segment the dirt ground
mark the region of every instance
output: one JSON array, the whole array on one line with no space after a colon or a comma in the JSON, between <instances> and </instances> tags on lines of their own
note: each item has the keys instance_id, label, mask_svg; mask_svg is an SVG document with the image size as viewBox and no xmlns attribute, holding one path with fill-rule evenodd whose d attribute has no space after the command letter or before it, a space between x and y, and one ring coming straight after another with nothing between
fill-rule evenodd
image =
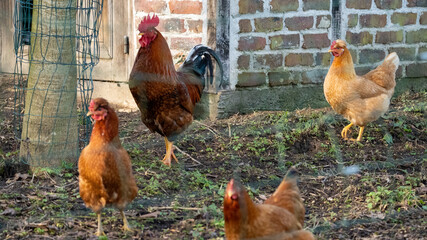
<instances>
[{"instance_id":1,"label":"dirt ground","mask_svg":"<svg viewBox=\"0 0 427 240\"><path fill-rule=\"evenodd\" d=\"M137 198L128 207L126 213L134 231L128 234L121 230L122 220L117 210L108 208L103 211L103 225L108 239L221 239L225 236L222 203L225 186L232 177L238 179L245 185L254 201L260 203L270 195L279 184L289 167L294 166L300 172L299 185L306 208L305 228L313 232L318 239L427 239L427 170L427 92L409 92L393 99L389 112L381 119L367 126L363 141L359 143L345 141L340 138L341 129L348 123L329 108L319 109L306 109L290 112L258 112L247 115L235 115L227 119L212 121L195 121L176 143L176 154L180 162L169 168L160 163L165 150L163 138L148 131L140 120L138 112L129 113L119 112L121 141L131 156L139 190ZM1 165L5 165L0 182L0 239L98 239L93 234L96 230L96 217L83 203L78 194L78 176L76 164L61 171L51 171L37 177L21 168L17 173L10 163L16 159L19 147L14 138L11 112L13 105L13 85L4 75L0 82ZM356 136L358 129L354 128L352 133Z\"/></svg>"}]
</instances>

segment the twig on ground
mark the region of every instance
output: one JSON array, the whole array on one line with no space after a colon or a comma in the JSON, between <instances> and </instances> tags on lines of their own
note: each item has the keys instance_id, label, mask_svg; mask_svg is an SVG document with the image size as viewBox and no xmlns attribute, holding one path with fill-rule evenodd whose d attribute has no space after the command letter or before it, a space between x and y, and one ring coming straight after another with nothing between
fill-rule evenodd
<instances>
[{"instance_id":1,"label":"twig on ground","mask_svg":"<svg viewBox=\"0 0 427 240\"><path fill-rule=\"evenodd\" d=\"M219 132L207 125L199 121L195 120L193 121L203 126L208 130L214 134L218 136L222 139L224 139Z\"/></svg>"},{"instance_id":2,"label":"twig on ground","mask_svg":"<svg viewBox=\"0 0 427 240\"><path fill-rule=\"evenodd\" d=\"M203 208L187 207L151 207L148 209L155 210L172 210L177 209L181 210L198 211L202 209Z\"/></svg>"},{"instance_id":3,"label":"twig on ground","mask_svg":"<svg viewBox=\"0 0 427 240\"><path fill-rule=\"evenodd\" d=\"M176 150L177 150L181 153L188 157L193 161L199 164L200 165L205 165L203 164L192 157L187 153L180 149L175 145L176 146L174 146Z\"/></svg>"}]
</instances>

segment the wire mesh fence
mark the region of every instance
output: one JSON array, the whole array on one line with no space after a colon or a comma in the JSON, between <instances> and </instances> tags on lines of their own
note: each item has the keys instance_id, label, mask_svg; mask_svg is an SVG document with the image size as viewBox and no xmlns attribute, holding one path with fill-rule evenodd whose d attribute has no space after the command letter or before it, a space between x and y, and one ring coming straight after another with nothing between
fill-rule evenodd
<instances>
[{"instance_id":1,"label":"wire mesh fence","mask_svg":"<svg viewBox=\"0 0 427 240\"><path fill-rule=\"evenodd\" d=\"M32 166L48 167L62 165L64 160L74 163L78 160L79 147L84 146L89 140L91 125L90 119L84 113L88 106L93 90L92 73L93 67L99 62L99 45L98 38L101 14L103 6L103 0L68 0L64 1L42 0L16 0L14 8L14 25L15 29L14 42L16 61L14 76L15 99L13 115L15 136L20 143L20 159Z\"/></svg>"}]
</instances>

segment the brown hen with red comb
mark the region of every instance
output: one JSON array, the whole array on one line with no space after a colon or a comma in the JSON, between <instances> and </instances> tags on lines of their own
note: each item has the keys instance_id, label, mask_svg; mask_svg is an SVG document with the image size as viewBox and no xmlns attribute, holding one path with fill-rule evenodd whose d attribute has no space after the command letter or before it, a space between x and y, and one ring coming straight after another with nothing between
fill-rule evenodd
<instances>
[{"instance_id":1,"label":"brown hen with red comb","mask_svg":"<svg viewBox=\"0 0 427 240\"><path fill-rule=\"evenodd\" d=\"M257 204L253 203L245 189L239 182L233 179L228 184L225 192L224 201L225 236L227 240L251 239L288 240L311 240L315 238L310 232L302 229L305 210L295 180L287 177L285 178L273 195L262 204Z\"/></svg>"}]
</instances>

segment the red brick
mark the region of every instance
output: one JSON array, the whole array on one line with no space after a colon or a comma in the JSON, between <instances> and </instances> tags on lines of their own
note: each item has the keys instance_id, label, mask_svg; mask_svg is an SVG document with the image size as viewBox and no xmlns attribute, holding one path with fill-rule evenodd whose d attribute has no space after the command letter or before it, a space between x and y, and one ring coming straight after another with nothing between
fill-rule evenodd
<instances>
[{"instance_id":1,"label":"red brick","mask_svg":"<svg viewBox=\"0 0 427 240\"><path fill-rule=\"evenodd\" d=\"M186 31L184 25L184 20L182 19L177 19L173 18L175 19L164 19L161 21L160 22L158 27L156 28L161 32L167 32L178 33L182 33Z\"/></svg>"},{"instance_id":2,"label":"red brick","mask_svg":"<svg viewBox=\"0 0 427 240\"><path fill-rule=\"evenodd\" d=\"M423 28L413 31L407 31L406 34L406 43L416 43L427 42L427 28Z\"/></svg>"},{"instance_id":3,"label":"red brick","mask_svg":"<svg viewBox=\"0 0 427 240\"><path fill-rule=\"evenodd\" d=\"M378 32L376 34L376 43L389 44L387 43L398 42L402 42L403 40L403 32L402 30L400 31L396 31Z\"/></svg>"},{"instance_id":4,"label":"red brick","mask_svg":"<svg viewBox=\"0 0 427 240\"><path fill-rule=\"evenodd\" d=\"M269 37L270 43L270 49L273 50L285 49L294 48L298 47L300 39L299 34L291 34L289 35L278 35Z\"/></svg>"},{"instance_id":5,"label":"red brick","mask_svg":"<svg viewBox=\"0 0 427 240\"><path fill-rule=\"evenodd\" d=\"M251 32L252 30L251 21L248 19L242 19L240 20L239 21L239 25L240 33L244 33Z\"/></svg>"},{"instance_id":6,"label":"red brick","mask_svg":"<svg viewBox=\"0 0 427 240\"><path fill-rule=\"evenodd\" d=\"M203 20L187 20L188 26L188 30L193 33L202 33L203 31Z\"/></svg>"},{"instance_id":7,"label":"red brick","mask_svg":"<svg viewBox=\"0 0 427 240\"><path fill-rule=\"evenodd\" d=\"M263 12L263 5L264 1L262 0L239 0L239 13L242 14L250 14L258 12Z\"/></svg>"},{"instance_id":8,"label":"red brick","mask_svg":"<svg viewBox=\"0 0 427 240\"><path fill-rule=\"evenodd\" d=\"M354 32L347 31L346 34L346 42L352 45L364 45L371 44L373 41L373 35L368 32L352 33Z\"/></svg>"},{"instance_id":9,"label":"red brick","mask_svg":"<svg viewBox=\"0 0 427 240\"><path fill-rule=\"evenodd\" d=\"M202 42L202 38L171 38L171 48L174 49L188 50L192 49L195 45L199 44Z\"/></svg>"},{"instance_id":10,"label":"red brick","mask_svg":"<svg viewBox=\"0 0 427 240\"><path fill-rule=\"evenodd\" d=\"M238 75L238 81L236 85L236 87L254 87L264 85L266 82L266 77L265 73L261 72L243 72Z\"/></svg>"},{"instance_id":11,"label":"red brick","mask_svg":"<svg viewBox=\"0 0 427 240\"><path fill-rule=\"evenodd\" d=\"M327 74L328 70L326 69L316 69L312 70L306 71L302 73L302 84L309 84L318 83L316 84L322 83L324 79Z\"/></svg>"},{"instance_id":12,"label":"red brick","mask_svg":"<svg viewBox=\"0 0 427 240\"><path fill-rule=\"evenodd\" d=\"M282 13L292 11L296 11L298 8L299 4L298 0L271 0L270 4L271 6L271 12L276 13Z\"/></svg>"},{"instance_id":13,"label":"red brick","mask_svg":"<svg viewBox=\"0 0 427 240\"><path fill-rule=\"evenodd\" d=\"M403 61L413 61L415 58L416 47L396 47L394 48L389 48L388 54L389 53L396 52L399 57L400 60Z\"/></svg>"},{"instance_id":14,"label":"red brick","mask_svg":"<svg viewBox=\"0 0 427 240\"><path fill-rule=\"evenodd\" d=\"M329 38L328 37L328 33L324 33L320 34L304 34L303 39L304 37L304 42L302 48L322 48L329 47L331 42Z\"/></svg>"},{"instance_id":15,"label":"red brick","mask_svg":"<svg viewBox=\"0 0 427 240\"><path fill-rule=\"evenodd\" d=\"M285 65L289 67L298 66L298 65L305 66L310 66L312 65L314 61L313 56L311 53L289 53L285 58Z\"/></svg>"},{"instance_id":16,"label":"red brick","mask_svg":"<svg viewBox=\"0 0 427 240\"><path fill-rule=\"evenodd\" d=\"M318 52L320 53L317 53L315 61L316 65L329 66L331 62L330 59L331 61L331 54L327 52L326 53L322 52Z\"/></svg>"},{"instance_id":17,"label":"red brick","mask_svg":"<svg viewBox=\"0 0 427 240\"><path fill-rule=\"evenodd\" d=\"M359 62L360 64L369 63L374 63L382 61L385 57L385 53L383 50L375 49L362 49L359 54Z\"/></svg>"},{"instance_id":18,"label":"red brick","mask_svg":"<svg viewBox=\"0 0 427 240\"><path fill-rule=\"evenodd\" d=\"M380 9L397 9L402 7L402 0L375 0L375 2L376 6Z\"/></svg>"},{"instance_id":19,"label":"red brick","mask_svg":"<svg viewBox=\"0 0 427 240\"><path fill-rule=\"evenodd\" d=\"M403 67L401 64L396 71L395 76L395 78L402 78L403 76Z\"/></svg>"},{"instance_id":20,"label":"red brick","mask_svg":"<svg viewBox=\"0 0 427 240\"><path fill-rule=\"evenodd\" d=\"M238 66L238 69L249 69L250 59L250 55L240 55L238 58L237 62Z\"/></svg>"},{"instance_id":21,"label":"red brick","mask_svg":"<svg viewBox=\"0 0 427 240\"><path fill-rule=\"evenodd\" d=\"M304 11L311 10L329 10L330 8L330 0L303 0L303 9Z\"/></svg>"},{"instance_id":22,"label":"red brick","mask_svg":"<svg viewBox=\"0 0 427 240\"><path fill-rule=\"evenodd\" d=\"M278 31L283 29L283 19L278 17L270 17L268 18L258 18L253 21L255 21L254 26L255 24L255 31L258 32L267 32Z\"/></svg>"},{"instance_id":23,"label":"red brick","mask_svg":"<svg viewBox=\"0 0 427 240\"><path fill-rule=\"evenodd\" d=\"M165 0L135 0L135 9L137 12L142 11L148 13L152 12L157 13L165 13L165 12L167 8L167 4Z\"/></svg>"},{"instance_id":24,"label":"red brick","mask_svg":"<svg viewBox=\"0 0 427 240\"><path fill-rule=\"evenodd\" d=\"M169 4L170 13L177 14L196 14L200 15L202 11L202 6L203 8L202 2L196 1L178 1L174 0L176 1L170 1Z\"/></svg>"},{"instance_id":25,"label":"red brick","mask_svg":"<svg viewBox=\"0 0 427 240\"><path fill-rule=\"evenodd\" d=\"M285 24L288 29L292 31L296 31L301 30L312 28L314 23L314 20L312 16L307 16L309 17L298 17L286 18L285 20Z\"/></svg>"},{"instance_id":26,"label":"red brick","mask_svg":"<svg viewBox=\"0 0 427 240\"><path fill-rule=\"evenodd\" d=\"M385 27L387 22L387 15L384 15L369 14L365 15L361 15L360 17L360 21L361 27L376 28Z\"/></svg>"},{"instance_id":27,"label":"red brick","mask_svg":"<svg viewBox=\"0 0 427 240\"><path fill-rule=\"evenodd\" d=\"M406 76L409 77L423 77L427 76L427 63L416 63L412 64L409 64L406 68Z\"/></svg>"},{"instance_id":28,"label":"red brick","mask_svg":"<svg viewBox=\"0 0 427 240\"><path fill-rule=\"evenodd\" d=\"M407 6L410 7L427 7L427 1L425 0L408 0L407 2Z\"/></svg>"},{"instance_id":29,"label":"red brick","mask_svg":"<svg viewBox=\"0 0 427 240\"><path fill-rule=\"evenodd\" d=\"M417 15L416 13L393 13L391 17L391 22L395 24L398 24L402 26L414 24L416 23Z\"/></svg>"},{"instance_id":30,"label":"red brick","mask_svg":"<svg viewBox=\"0 0 427 240\"><path fill-rule=\"evenodd\" d=\"M427 12L424 12L420 17L420 24L423 25L427 25Z\"/></svg>"},{"instance_id":31,"label":"red brick","mask_svg":"<svg viewBox=\"0 0 427 240\"><path fill-rule=\"evenodd\" d=\"M269 72L268 74L269 82L269 86L273 87L278 86L282 86L294 84L298 84L298 81L299 83L301 77L301 73L299 72L291 71L283 70L285 71L275 72Z\"/></svg>"},{"instance_id":32,"label":"red brick","mask_svg":"<svg viewBox=\"0 0 427 240\"><path fill-rule=\"evenodd\" d=\"M362 9L370 9L372 1L370 0L347 0L346 2L346 6L347 8Z\"/></svg>"},{"instance_id":33,"label":"red brick","mask_svg":"<svg viewBox=\"0 0 427 240\"><path fill-rule=\"evenodd\" d=\"M319 15L321 16L317 16L316 27L317 28L323 28L325 29L330 28L331 24L331 15Z\"/></svg>"},{"instance_id":34,"label":"red brick","mask_svg":"<svg viewBox=\"0 0 427 240\"><path fill-rule=\"evenodd\" d=\"M255 57L254 68L256 65L256 68L261 69L269 68L270 69L275 69L280 67L283 66L283 55L281 54L268 54L264 55L256 55Z\"/></svg>"},{"instance_id":35,"label":"red brick","mask_svg":"<svg viewBox=\"0 0 427 240\"><path fill-rule=\"evenodd\" d=\"M266 43L266 39L262 37L242 37L239 39L238 46L238 50L243 51L252 51L261 50L265 48Z\"/></svg>"},{"instance_id":36,"label":"red brick","mask_svg":"<svg viewBox=\"0 0 427 240\"><path fill-rule=\"evenodd\" d=\"M352 28L357 26L358 20L358 14L349 14L348 17L348 24L347 24L349 28Z\"/></svg>"}]
</instances>

